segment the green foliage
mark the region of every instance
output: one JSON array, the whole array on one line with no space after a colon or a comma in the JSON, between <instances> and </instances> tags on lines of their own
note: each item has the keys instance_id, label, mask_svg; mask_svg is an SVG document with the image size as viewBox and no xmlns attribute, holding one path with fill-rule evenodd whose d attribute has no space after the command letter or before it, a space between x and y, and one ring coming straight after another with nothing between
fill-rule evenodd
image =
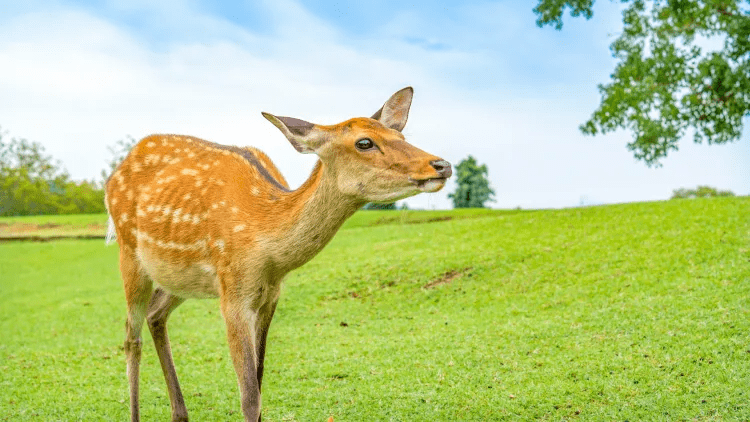
<instances>
[{"instance_id":1,"label":"green foliage","mask_svg":"<svg viewBox=\"0 0 750 422\"><path fill-rule=\"evenodd\" d=\"M85 181L77 182L71 180L67 172L44 151L44 147L40 143L14 138L6 142L0 132L0 216L58 214L99 213L104 211L104 194L101 188L94 182Z\"/></svg>"},{"instance_id":2,"label":"green foliage","mask_svg":"<svg viewBox=\"0 0 750 422\"><path fill-rule=\"evenodd\" d=\"M493 201L494 191L489 187L488 170L486 165L479 165L473 156L470 155L459 163L455 168L457 178L457 187L455 192L447 196L453 200L454 208L483 208L485 203L489 201Z\"/></svg>"},{"instance_id":3,"label":"green foliage","mask_svg":"<svg viewBox=\"0 0 750 422\"><path fill-rule=\"evenodd\" d=\"M459 210L421 213L409 211L410 220L370 226L373 219L401 212L358 212L318 257L287 277L269 336L263 392L264 421L323 421L332 415L336 421L547 421L570 420L601 421L750 420L747 383L750 378L748 298L750 223L746 216L750 198L737 197L536 211ZM102 241L0 242L0 332L0 416L7 421L119 421L128 419L128 391L123 348L125 308L115 246L103 247ZM217 300L190 300L175 311L169 322L170 343L192 421L240 420L238 389ZM148 328L144 328L141 391L142 420L170 420L169 397ZM439 215L454 218L424 224Z\"/></svg>"},{"instance_id":4,"label":"green foliage","mask_svg":"<svg viewBox=\"0 0 750 422\"><path fill-rule=\"evenodd\" d=\"M715 188L708 186L699 186L695 189L690 189L682 188L674 190L671 199L695 198L718 197L724 197L735 196L734 193L728 190L718 190Z\"/></svg>"},{"instance_id":5,"label":"green foliage","mask_svg":"<svg viewBox=\"0 0 750 422\"><path fill-rule=\"evenodd\" d=\"M370 203L366 204L363 208L365 210L395 210L398 208L397 207L394 201L393 203Z\"/></svg>"},{"instance_id":6,"label":"green foliage","mask_svg":"<svg viewBox=\"0 0 750 422\"><path fill-rule=\"evenodd\" d=\"M624 30L610 47L618 61L609 84L599 85L603 100L590 119L579 127L586 134L608 133L620 128L632 130L634 139L628 146L635 156L650 166L655 165L671 151L678 149L678 142L689 129L694 129L693 141L697 143L720 144L738 140L742 133L742 119L750 114L750 10L748 2L740 0L660 1L623 0L632 4L623 12ZM573 16L592 17L593 0L540 0L534 11L538 16L537 25L551 25L561 30L564 10L569 7ZM700 46L705 39L724 42L719 51L708 51Z\"/></svg>"}]
</instances>

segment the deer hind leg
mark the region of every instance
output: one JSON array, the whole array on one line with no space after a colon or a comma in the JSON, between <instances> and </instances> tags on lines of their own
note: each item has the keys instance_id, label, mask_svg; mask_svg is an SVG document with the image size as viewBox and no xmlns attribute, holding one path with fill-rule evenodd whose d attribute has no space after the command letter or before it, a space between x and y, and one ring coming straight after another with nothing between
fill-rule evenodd
<instances>
[{"instance_id":1,"label":"deer hind leg","mask_svg":"<svg viewBox=\"0 0 750 422\"><path fill-rule=\"evenodd\" d=\"M152 291L152 282L148 277L141 273L133 251L126 247L122 247L120 253L120 268L123 280L127 308L126 335L124 346L126 356L127 372L129 383L131 421L135 422L140 420L139 415L139 367L141 355L141 333L147 307Z\"/></svg>"},{"instance_id":2,"label":"deer hind leg","mask_svg":"<svg viewBox=\"0 0 750 422\"><path fill-rule=\"evenodd\" d=\"M188 420L187 410L179 384L173 360L166 325L168 317L172 311L185 301L184 299L168 293L159 287L155 290L148 308L148 314L147 318L148 324L160 362L167 386L172 410L172 422Z\"/></svg>"}]
</instances>

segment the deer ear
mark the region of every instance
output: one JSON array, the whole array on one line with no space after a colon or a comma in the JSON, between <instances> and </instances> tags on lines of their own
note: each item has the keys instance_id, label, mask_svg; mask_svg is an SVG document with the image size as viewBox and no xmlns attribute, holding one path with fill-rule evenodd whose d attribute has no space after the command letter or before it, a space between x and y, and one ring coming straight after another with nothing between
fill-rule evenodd
<instances>
[{"instance_id":1,"label":"deer ear","mask_svg":"<svg viewBox=\"0 0 750 422\"><path fill-rule=\"evenodd\" d=\"M273 124L284 134L295 149L299 152L304 154L315 153L317 148L321 147L323 140L320 136L316 136L315 125L306 121L290 117L276 116L262 111L262 115Z\"/></svg>"},{"instance_id":2,"label":"deer ear","mask_svg":"<svg viewBox=\"0 0 750 422\"><path fill-rule=\"evenodd\" d=\"M402 131L406 124L413 96L413 87L406 87L393 94L385 104L371 118L377 120L385 126L395 130Z\"/></svg>"}]
</instances>

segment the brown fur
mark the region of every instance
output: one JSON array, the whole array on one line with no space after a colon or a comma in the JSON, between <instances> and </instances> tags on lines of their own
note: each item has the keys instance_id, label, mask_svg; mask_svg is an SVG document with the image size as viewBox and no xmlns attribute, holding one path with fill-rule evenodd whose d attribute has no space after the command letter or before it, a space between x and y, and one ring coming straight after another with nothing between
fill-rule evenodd
<instances>
[{"instance_id":1,"label":"brown fur","mask_svg":"<svg viewBox=\"0 0 750 422\"><path fill-rule=\"evenodd\" d=\"M228 344L240 386L242 411L247 421L260 420L260 392L267 332L277 303L282 277L311 259L329 242L343 222L366 202L401 198L421 192L425 181L432 182L430 189L440 189L451 170L440 170L434 162L445 162L406 143L402 134L374 119L358 118L333 126L311 125L307 131L290 131L280 119L266 115L302 152L315 152L320 158L309 179L297 190L289 192L287 182L265 154L253 148L225 147L188 136L152 135L140 141L114 173L106 185L108 211L114 223L120 247L120 263L128 312L125 347L131 396L131 420L139 420L138 385L142 324L147 320L168 386L173 420L187 420L187 411L174 368L166 326L168 315L187 298L218 297L227 328ZM412 92L401 90L378 113L378 117L396 127L404 127ZM354 146L357 140L367 137L379 148L362 152Z\"/></svg>"}]
</instances>

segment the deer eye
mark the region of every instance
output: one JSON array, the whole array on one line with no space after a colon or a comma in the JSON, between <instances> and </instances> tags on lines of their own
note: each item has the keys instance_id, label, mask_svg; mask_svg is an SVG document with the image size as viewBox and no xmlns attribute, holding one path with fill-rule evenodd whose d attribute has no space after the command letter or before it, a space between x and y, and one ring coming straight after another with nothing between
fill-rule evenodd
<instances>
[{"instance_id":1,"label":"deer eye","mask_svg":"<svg viewBox=\"0 0 750 422\"><path fill-rule=\"evenodd\" d=\"M368 138L364 138L357 141L356 141L355 145L357 149L362 150L367 150L372 149L375 145L373 141Z\"/></svg>"}]
</instances>

